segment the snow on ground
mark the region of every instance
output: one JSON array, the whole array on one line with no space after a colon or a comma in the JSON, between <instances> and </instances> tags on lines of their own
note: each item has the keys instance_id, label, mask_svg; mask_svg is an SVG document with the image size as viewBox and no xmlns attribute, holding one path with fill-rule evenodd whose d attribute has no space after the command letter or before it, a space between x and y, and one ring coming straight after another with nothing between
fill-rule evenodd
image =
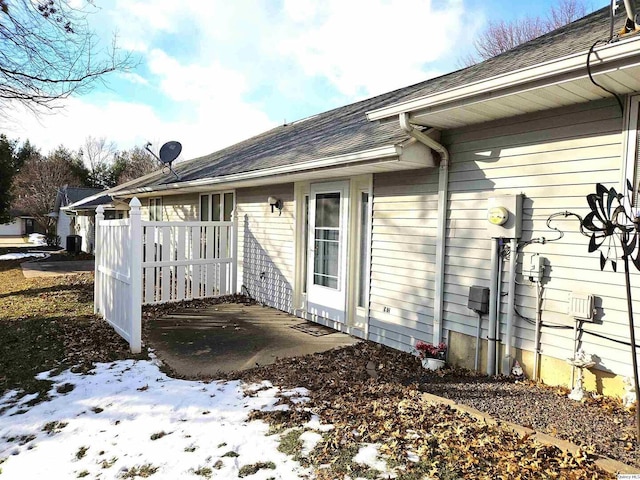
<instances>
[{"instance_id":1,"label":"snow on ground","mask_svg":"<svg viewBox=\"0 0 640 480\"><path fill-rule=\"evenodd\" d=\"M379 445L373 444L366 444L361 446L357 454L353 459L354 462L365 465L373 469L383 472L387 470L387 466L385 461L378 458L378 453Z\"/></svg>"},{"instance_id":2,"label":"snow on ground","mask_svg":"<svg viewBox=\"0 0 640 480\"><path fill-rule=\"evenodd\" d=\"M30 243L34 245L42 246L46 245L45 236L42 234L37 233L33 233L28 236L28 243Z\"/></svg>"},{"instance_id":3,"label":"snow on ground","mask_svg":"<svg viewBox=\"0 0 640 480\"><path fill-rule=\"evenodd\" d=\"M304 457L308 456L315 448L319 442L323 439L322 435L316 432L310 431L306 431L301 434L299 438L302 443L302 448L300 454Z\"/></svg>"},{"instance_id":4,"label":"snow on ground","mask_svg":"<svg viewBox=\"0 0 640 480\"><path fill-rule=\"evenodd\" d=\"M48 378L55 383L50 392L51 399L32 407L26 406L27 398L17 400L17 391L7 392L0 400L0 409L6 409L0 416L0 458L7 458L0 466L3 479L45 478L50 479L87 478L118 479L134 467L138 469L146 465L159 469L152 475L152 479L205 478L207 470L215 478L237 478L241 467L259 462L273 462L274 469L263 468L249 478L262 480L306 478L309 472L287 456L277 451L279 436L268 436L268 425L260 421L247 422L247 416L252 409L273 409L280 389L266 382L253 389L253 395L244 396L245 385L238 381L209 383L171 379L161 372L155 362L129 360L99 364L88 375L76 374L67 371L49 378L48 373L40 374L39 378ZM68 383L75 387L67 393L61 393L69 390Z\"/></svg>"},{"instance_id":5,"label":"snow on ground","mask_svg":"<svg viewBox=\"0 0 640 480\"><path fill-rule=\"evenodd\" d=\"M14 253L9 253L0 255L0 260L17 260L30 257L35 257L42 258L50 256L48 253L40 252L25 252L27 253L19 252Z\"/></svg>"}]
</instances>

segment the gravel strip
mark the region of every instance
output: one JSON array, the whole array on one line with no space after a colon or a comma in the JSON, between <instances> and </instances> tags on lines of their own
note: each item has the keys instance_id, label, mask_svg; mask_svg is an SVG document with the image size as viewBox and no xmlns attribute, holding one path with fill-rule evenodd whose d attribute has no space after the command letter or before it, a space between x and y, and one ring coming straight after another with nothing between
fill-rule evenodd
<instances>
[{"instance_id":1,"label":"gravel strip","mask_svg":"<svg viewBox=\"0 0 640 480\"><path fill-rule=\"evenodd\" d=\"M584 402L576 402L566 397L566 389L532 384L528 382L518 382L508 378L489 378L485 376L461 375L454 371L442 376L431 376L424 378L420 383L421 390L453 400L472 407L489 414L497 419L512 422L569 441L578 445L595 445L597 453L640 468L640 453L636 447L635 434L635 421L632 413L622 408L617 400L606 398L590 399Z\"/></svg>"}]
</instances>

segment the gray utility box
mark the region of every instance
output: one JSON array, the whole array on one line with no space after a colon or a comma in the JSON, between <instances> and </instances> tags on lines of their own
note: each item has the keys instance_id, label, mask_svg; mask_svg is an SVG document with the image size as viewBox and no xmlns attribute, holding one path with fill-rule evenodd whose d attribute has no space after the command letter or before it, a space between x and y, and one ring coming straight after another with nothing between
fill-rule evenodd
<instances>
[{"instance_id":1,"label":"gray utility box","mask_svg":"<svg viewBox=\"0 0 640 480\"><path fill-rule=\"evenodd\" d=\"M66 238L66 251L70 253L80 253L82 244L82 237L79 235L68 235Z\"/></svg>"},{"instance_id":2,"label":"gray utility box","mask_svg":"<svg viewBox=\"0 0 640 480\"><path fill-rule=\"evenodd\" d=\"M488 313L489 309L489 295L490 291L488 287L474 286L469 287L468 308L482 314Z\"/></svg>"},{"instance_id":3,"label":"gray utility box","mask_svg":"<svg viewBox=\"0 0 640 480\"><path fill-rule=\"evenodd\" d=\"M487 218L486 222L487 228L487 232L490 238L513 238L517 239L521 237L522 211L523 195L520 194L516 195L502 195L489 198L487 204Z\"/></svg>"}]
</instances>

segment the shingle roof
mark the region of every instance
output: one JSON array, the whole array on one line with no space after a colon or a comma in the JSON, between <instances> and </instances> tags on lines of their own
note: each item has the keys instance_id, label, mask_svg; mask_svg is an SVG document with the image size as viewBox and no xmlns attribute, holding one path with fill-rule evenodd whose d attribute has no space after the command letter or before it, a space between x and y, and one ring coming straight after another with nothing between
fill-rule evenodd
<instances>
[{"instance_id":1,"label":"shingle roof","mask_svg":"<svg viewBox=\"0 0 640 480\"><path fill-rule=\"evenodd\" d=\"M108 205L113 203L113 197L110 195L104 194L88 200L75 202L71 206L71 210L92 210L96 207L100 205Z\"/></svg>"},{"instance_id":2,"label":"shingle roof","mask_svg":"<svg viewBox=\"0 0 640 480\"><path fill-rule=\"evenodd\" d=\"M566 26L544 35L484 62L435 78L362 101L328 111L288 125L280 126L234 145L208 155L176 164L174 168L181 177L178 182L171 173L152 176L130 184L125 189L147 186L157 186L164 183L176 183L264 169L357 152L398 143L407 138L395 122L383 124L368 121L364 112L461 86L586 50L597 40L607 39L609 35L609 8L605 7ZM624 9L616 16L616 29L624 23Z\"/></svg>"},{"instance_id":3,"label":"shingle roof","mask_svg":"<svg viewBox=\"0 0 640 480\"><path fill-rule=\"evenodd\" d=\"M56 197L54 209L54 212L58 212L60 208L76 202L82 199L96 194L103 191L102 189L83 187L76 187L64 186L59 188Z\"/></svg>"}]
</instances>

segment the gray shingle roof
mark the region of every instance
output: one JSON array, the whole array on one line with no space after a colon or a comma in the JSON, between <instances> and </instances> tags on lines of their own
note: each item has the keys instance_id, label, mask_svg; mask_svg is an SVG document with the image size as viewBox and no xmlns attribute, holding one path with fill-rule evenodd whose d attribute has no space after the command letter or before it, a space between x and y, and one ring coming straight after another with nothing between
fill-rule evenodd
<instances>
[{"instance_id":1,"label":"gray shingle roof","mask_svg":"<svg viewBox=\"0 0 640 480\"><path fill-rule=\"evenodd\" d=\"M58 189L55 201L54 212L58 212L61 208L76 202L82 199L96 194L103 191L102 189L83 187L77 187L63 186Z\"/></svg>"},{"instance_id":2,"label":"gray shingle roof","mask_svg":"<svg viewBox=\"0 0 640 480\"><path fill-rule=\"evenodd\" d=\"M609 8L605 7L566 26L544 35L484 62L439 77L339 108L287 125L280 126L234 145L202 157L179 163L174 167L180 176L180 182L173 175L161 173L129 185L127 189L146 186L155 186L165 183L175 183L222 176L305 162L331 156L347 154L398 143L407 138L395 122L383 124L368 121L364 112L461 86L586 50L597 40L606 40L609 35ZM616 16L616 30L624 23L624 9Z\"/></svg>"}]
</instances>

